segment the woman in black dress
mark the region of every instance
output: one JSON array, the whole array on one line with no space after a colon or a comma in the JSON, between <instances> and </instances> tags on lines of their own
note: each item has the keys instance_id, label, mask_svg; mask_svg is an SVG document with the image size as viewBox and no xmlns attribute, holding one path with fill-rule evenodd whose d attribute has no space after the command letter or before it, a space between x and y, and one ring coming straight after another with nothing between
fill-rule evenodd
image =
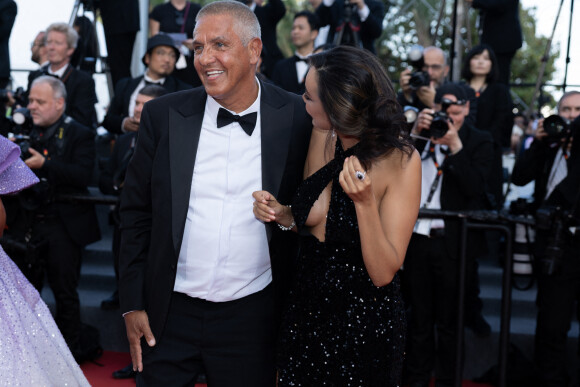
<instances>
[{"instance_id":1,"label":"woman in black dress","mask_svg":"<svg viewBox=\"0 0 580 387\"><path fill-rule=\"evenodd\" d=\"M492 134L494 141L494 159L493 170L488 189L495 202L490 204L491 209L501 209L503 202L503 181L502 154L504 148L509 148L511 144L511 134L513 126L513 115L512 111L513 105L509 91L506 85L498 82L499 73L496 56L490 46L483 44L475 47L469 51L465 58L462 70L462 76L475 93L475 101L471 102L476 111L476 121L474 125L477 129L488 131Z\"/></svg>"},{"instance_id":2,"label":"woman in black dress","mask_svg":"<svg viewBox=\"0 0 580 387\"><path fill-rule=\"evenodd\" d=\"M340 46L311 57L304 99L314 127L305 168L305 179L290 206L281 205L270 193L263 191L255 192L254 215L263 222L276 222L283 231L293 230L299 233L301 241L296 280L283 318L278 353L278 386L309 386L327 385L354 386L400 386L404 348L405 320L398 275L419 209L421 172L420 159L410 143L401 109L386 73L374 55L354 47Z\"/></svg>"}]
</instances>

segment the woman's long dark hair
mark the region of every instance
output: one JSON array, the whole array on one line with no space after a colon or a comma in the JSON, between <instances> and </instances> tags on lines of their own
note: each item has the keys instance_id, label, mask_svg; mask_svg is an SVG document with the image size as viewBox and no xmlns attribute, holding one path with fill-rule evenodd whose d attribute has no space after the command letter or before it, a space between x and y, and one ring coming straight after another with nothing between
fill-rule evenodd
<instances>
[{"instance_id":1,"label":"woman's long dark hair","mask_svg":"<svg viewBox=\"0 0 580 387\"><path fill-rule=\"evenodd\" d=\"M480 44L480 45L473 47L467 54L464 60L462 69L461 73L461 77L469 82L474 76L471 70L470 66L470 62L473 57L480 54L487 50L491 61L491 68L489 72L486 77L486 83L490 84L498 81L499 77L498 61L495 54L493 50L489 45L485 44Z\"/></svg>"},{"instance_id":2,"label":"woman's long dark hair","mask_svg":"<svg viewBox=\"0 0 580 387\"><path fill-rule=\"evenodd\" d=\"M373 161L389 154L396 148L410 156L413 149L409 136L407 124L400 105L396 100L396 95L384 68L376 57L368 51L348 46L340 46L309 57L309 63L317 72L318 91L320 100L334 130L342 134L359 138L359 143L355 154L367 170Z\"/></svg>"}]
</instances>

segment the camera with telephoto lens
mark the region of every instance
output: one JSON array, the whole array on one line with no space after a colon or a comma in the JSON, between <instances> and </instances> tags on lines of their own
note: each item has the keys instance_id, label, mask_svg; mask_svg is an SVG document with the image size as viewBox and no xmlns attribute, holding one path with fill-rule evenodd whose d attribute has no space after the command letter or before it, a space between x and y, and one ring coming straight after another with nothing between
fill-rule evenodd
<instances>
[{"instance_id":1,"label":"camera with telephoto lens","mask_svg":"<svg viewBox=\"0 0 580 387\"><path fill-rule=\"evenodd\" d=\"M563 248L570 233L568 229L572 222L572 217L571 213L558 206L546 206L539 208L536 212L536 227L538 231L542 230L547 232L546 246L544 250L542 258L540 260L540 269L543 274L548 275L552 275L558 273L562 267Z\"/></svg>"},{"instance_id":2,"label":"camera with telephoto lens","mask_svg":"<svg viewBox=\"0 0 580 387\"><path fill-rule=\"evenodd\" d=\"M545 132L546 132L548 140L556 141L567 137L571 135L571 128L570 121L558 115L552 115L544 119L543 126Z\"/></svg>"},{"instance_id":3,"label":"camera with telephoto lens","mask_svg":"<svg viewBox=\"0 0 580 387\"><path fill-rule=\"evenodd\" d=\"M411 74L409 82L409 86L412 90L416 90L421 87L430 85L430 76L427 72L423 71L424 63L424 58L423 54L424 48L419 45L413 45L410 50L408 54L409 61L414 70Z\"/></svg>"},{"instance_id":4,"label":"camera with telephoto lens","mask_svg":"<svg viewBox=\"0 0 580 387\"><path fill-rule=\"evenodd\" d=\"M32 118L30 112L27 108L18 108L13 111L10 121L12 127L11 130L10 139L20 146L21 154L21 158L25 160L31 156L29 149L32 141L31 136L33 124Z\"/></svg>"}]
</instances>

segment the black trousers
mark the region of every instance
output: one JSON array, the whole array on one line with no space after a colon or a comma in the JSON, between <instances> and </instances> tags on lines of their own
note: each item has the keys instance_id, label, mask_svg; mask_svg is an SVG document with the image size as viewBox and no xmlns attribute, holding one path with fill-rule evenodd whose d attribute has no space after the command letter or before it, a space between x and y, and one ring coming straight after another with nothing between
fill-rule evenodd
<instances>
[{"instance_id":1,"label":"black trousers","mask_svg":"<svg viewBox=\"0 0 580 387\"><path fill-rule=\"evenodd\" d=\"M562 262L557 273L550 275L539 273L538 282L537 305L538 309L535 342L534 361L543 387L567 386L569 382L567 348L567 336L571 326L571 321L574 316L578 317L578 307L580 299L580 243L565 245ZM541 258L538 253L537 257Z\"/></svg>"},{"instance_id":2,"label":"black trousers","mask_svg":"<svg viewBox=\"0 0 580 387\"><path fill-rule=\"evenodd\" d=\"M80 305L79 296L77 291L80 275L82 252L83 247L74 242L69 235L61 219L57 217L36 219L33 229L33 238L48 241L48 252L46 258L46 271L49 285L54 294L56 305L56 313L55 320L69 347L73 353L78 350L81 324L80 315Z\"/></svg>"},{"instance_id":3,"label":"black trousers","mask_svg":"<svg viewBox=\"0 0 580 387\"><path fill-rule=\"evenodd\" d=\"M107 62L109 66L114 87L120 79L127 77L131 77L131 65L134 42L135 42L136 32L131 32L120 34L108 34L105 30L105 37L108 55Z\"/></svg>"},{"instance_id":4,"label":"black trousers","mask_svg":"<svg viewBox=\"0 0 580 387\"><path fill-rule=\"evenodd\" d=\"M404 266L403 274L406 297L411 309L407 341L407 347L406 370L409 383L427 383L430 379L434 369L437 380L437 385L452 385L454 378L457 323L457 299L458 293L457 282L459 262L449 256L445 237L438 237L432 238L417 234L413 234L408 248ZM467 258L467 271L472 270L473 259Z\"/></svg>"},{"instance_id":5,"label":"black trousers","mask_svg":"<svg viewBox=\"0 0 580 387\"><path fill-rule=\"evenodd\" d=\"M246 386L251 387L267 386L271 387L275 386L275 370L274 355L276 334L273 290L271 285L261 291L238 300L216 303L190 297L180 293L173 293L167 321L162 337L157 337L157 345L150 349L142 339L143 357L143 372L137 375L137 386L193 386L199 374L204 371L210 387Z\"/></svg>"}]
</instances>

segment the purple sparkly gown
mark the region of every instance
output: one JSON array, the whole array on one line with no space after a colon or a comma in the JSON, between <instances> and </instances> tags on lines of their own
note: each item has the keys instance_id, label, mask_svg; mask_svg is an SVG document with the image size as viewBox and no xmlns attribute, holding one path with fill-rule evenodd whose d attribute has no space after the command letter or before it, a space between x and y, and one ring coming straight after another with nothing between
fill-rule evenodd
<instances>
[{"instance_id":1,"label":"purple sparkly gown","mask_svg":"<svg viewBox=\"0 0 580 387\"><path fill-rule=\"evenodd\" d=\"M292 211L302 239L297 271L297 279L289 298L289 305L283 318L278 350L278 386L356 386L373 387L383 386L394 387L400 385L404 351L404 342L406 322L398 274L388 286L377 287L372 283L363 261L356 214L354 204L341 187L338 179L345 157L353 154L356 146L345 151L337 139L335 158L325 166L304 181L298 190L292 204ZM313 205L329 182L333 182L325 232L325 241L321 242L303 227Z\"/></svg>"},{"instance_id":2,"label":"purple sparkly gown","mask_svg":"<svg viewBox=\"0 0 580 387\"><path fill-rule=\"evenodd\" d=\"M90 386L70 352L47 307L36 290L28 281L0 246L0 386ZM18 146L0 135L0 195L11 194L36 183L38 179L19 158L20 152Z\"/></svg>"}]
</instances>

